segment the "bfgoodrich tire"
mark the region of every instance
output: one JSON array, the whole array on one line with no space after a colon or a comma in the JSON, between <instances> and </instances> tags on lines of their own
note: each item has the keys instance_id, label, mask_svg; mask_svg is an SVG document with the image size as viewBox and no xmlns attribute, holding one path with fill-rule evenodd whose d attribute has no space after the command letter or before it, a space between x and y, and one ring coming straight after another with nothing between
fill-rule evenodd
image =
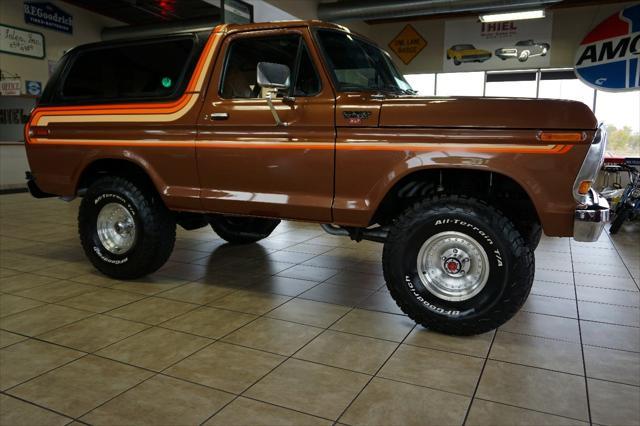
<instances>
[{"instance_id":1,"label":"bfgoodrich tire","mask_svg":"<svg viewBox=\"0 0 640 426\"><path fill-rule=\"evenodd\" d=\"M233 216L218 215L212 215L209 220L213 230L223 239L232 244L248 244L256 242L269 236L281 221L279 220L260 218Z\"/></svg>"},{"instance_id":2,"label":"bfgoodrich tire","mask_svg":"<svg viewBox=\"0 0 640 426\"><path fill-rule=\"evenodd\" d=\"M537 221L528 222L519 224L518 228L525 241L532 251L535 251L539 244L541 239L543 230L541 225Z\"/></svg>"},{"instance_id":3,"label":"bfgoodrich tire","mask_svg":"<svg viewBox=\"0 0 640 426\"><path fill-rule=\"evenodd\" d=\"M383 250L384 276L391 294L402 311L419 324L436 331L454 335L473 335L493 330L511 318L523 305L530 291L534 274L534 257L532 251L510 220L499 211L481 201L469 196L438 196L418 202L402 214L393 224Z\"/></svg>"},{"instance_id":4,"label":"bfgoodrich tire","mask_svg":"<svg viewBox=\"0 0 640 426\"><path fill-rule=\"evenodd\" d=\"M144 190L142 186L121 177L103 177L90 186L80 205L78 220L81 243L87 257L98 270L108 276L118 279L135 279L153 272L160 268L170 256L175 242L175 220L159 198L152 191Z\"/></svg>"}]
</instances>

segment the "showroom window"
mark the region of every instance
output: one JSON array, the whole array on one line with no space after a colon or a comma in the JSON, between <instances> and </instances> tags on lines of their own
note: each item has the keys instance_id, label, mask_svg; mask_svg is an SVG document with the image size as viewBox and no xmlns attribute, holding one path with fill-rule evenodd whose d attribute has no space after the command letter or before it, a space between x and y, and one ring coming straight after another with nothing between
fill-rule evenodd
<instances>
[{"instance_id":1,"label":"showroom window","mask_svg":"<svg viewBox=\"0 0 640 426\"><path fill-rule=\"evenodd\" d=\"M488 72L486 76L485 96L508 97L536 97L537 85L537 71L531 70L532 71L506 72Z\"/></svg>"},{"instance_id":2,"label":"showroom window","mask_svg":"<svg viewBox=\"0 0 640 426\"><path fill-rule=\"evenodd\" d=\"M485 72L464 72L462 73L441 73L437 75L436 84L436 96L483 96L484 92L484 84Z\"/></svg>"},{"instance_id":3,"label":"showroom window","mask_svg":"<svg viewBox=\"0 0 640 426\"><path fill-rule=\"evenodd\" d=\"M405 75L405 78L412 87L412 89L416 91L419 96L435 96L435 88L436 74L430 73L432 74L411 74Z\"/></svg>"},{"instance_id":4,"label":"showroom window","mask_svg":"<svg viewBox=\"0 0 640 426\"><path fill-rule=\"evenodd\" d=\"M603 122L607 125L608 135L608 153L620 156L640 156L640 91L613 93L598 90L596 94L595 113L599 121Z\"/></svg>"},{"instance_id":5,"label":"showroom window","mask_svg":"<svg viewBox=\"0 0 640 426\"><path fill-rule=\"evenodd\" d=\"M70 67L65 71L61 92L57 95L66 101L86 102L84 101L98 102L158 98L168 98L180 93L185 74L193 60L196 43L193 37L182 37L174 40L161 39L156 41L139 43L120 43L106 47L81 49L72 55Z\"/></svg>"},{"instance_id":6,"label":"showroom window","mask_svg":"<svg viewBox=\"0 0 640 426\"><path fill-rule=\"evenodd\" d=\"M572 70L561 69L563 70L541 70L539 89L539 97L542 98L572 100L581 102L589 106L593 111L594 107L594 99L595 93L594 89L590 87L577 78Z\"/></svg>"}]
</instances>

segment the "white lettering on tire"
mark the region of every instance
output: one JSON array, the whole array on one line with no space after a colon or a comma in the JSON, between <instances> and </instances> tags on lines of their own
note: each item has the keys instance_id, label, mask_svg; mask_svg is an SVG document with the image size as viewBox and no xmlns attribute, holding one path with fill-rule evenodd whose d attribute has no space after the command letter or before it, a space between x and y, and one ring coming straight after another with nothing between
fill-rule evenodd
<instances>
[{"instance_id":1,"label":"white lettering on tire","mask_svg":"<svg viewBox=\"0 0 640 426\"><path fill-rule=\"evenodd\" d=\"M110 198L109 197L117 199L120 203L121 204L127 208L132 215L132 216L136 216L136 212L126 199L116 194L110 193L105 193L95 198L94 203L94 205L96 205L101 201L106 198Z\"/></svg>"},{"instance_id":2,"label":"white lettering on tire","mask_svg":"<svg viewBox=\"0 0 640 426\"><path fill-rule=\"evenodd\" d=\"M118 264L117 265L126 263L128 260L128 256L127 258L119 259L121 260L110 259L103 255L100 250L97 246L94 246L93 249L96 254L104 261L108 263L114 264Z\"/></svg>"},{"instance_id":3,"label":"white lettering on tire","mask_svg":"<svg viewBox=\"0 0 640 426\"><path fill-rule=\"evenodd\" d=\"M430 310L436 312L440 314L451 316L459 316L461 311L455 310L448 310L434 305L430 303L421 296L417 291L410 277L405 275L405 280L411 292L417 300Z\"/></svg>"}]
</instances>

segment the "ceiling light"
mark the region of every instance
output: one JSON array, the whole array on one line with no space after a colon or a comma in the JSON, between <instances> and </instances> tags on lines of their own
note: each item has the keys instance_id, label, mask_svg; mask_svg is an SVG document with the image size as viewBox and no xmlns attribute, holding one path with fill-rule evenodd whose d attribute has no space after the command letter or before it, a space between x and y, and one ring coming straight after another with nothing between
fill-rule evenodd
<instances>
[{"instance_id":1,"label":"ceiling light","mask_svg":"<svg viewBox=\"0 0 640 426\"><path fill-rule=\"evenodd\" d=\"M538 10L521 11L515 12L501 13L497 13L480 15L479 18L481 22L493 22L512 21L516 20L537 19L545 17L545 9L540 9Z\"/></svg>"}]
</instances>

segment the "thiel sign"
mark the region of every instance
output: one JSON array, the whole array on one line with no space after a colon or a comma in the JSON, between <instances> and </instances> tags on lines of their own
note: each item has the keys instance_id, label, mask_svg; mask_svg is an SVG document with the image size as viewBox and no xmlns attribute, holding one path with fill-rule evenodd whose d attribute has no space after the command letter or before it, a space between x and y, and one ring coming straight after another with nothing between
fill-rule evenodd
<instances>
[{"instance_id":1,"label":"thiel sign","mask_svg":"<svg viewBox=\"0 0 640 426\"><path fill-rule=\"evenodd\" d=\"M576 55L575 72L580 79L590 86L607 91L627 91L640 89L640 3L626 8L604 20L589 33L582 42Z\"/></svg>"},{"instance_id":2,"label":"thiel sign","mask_svg":"<svg viewBox=\"0 0 640 426\"><path fill-rule=\"evenodd\" d=\"M24 18L26 23L36 25L50 29L72 34L73 30L73 17L52 3L46 2L24 2Z\"/></svg>"}]
</instances>

